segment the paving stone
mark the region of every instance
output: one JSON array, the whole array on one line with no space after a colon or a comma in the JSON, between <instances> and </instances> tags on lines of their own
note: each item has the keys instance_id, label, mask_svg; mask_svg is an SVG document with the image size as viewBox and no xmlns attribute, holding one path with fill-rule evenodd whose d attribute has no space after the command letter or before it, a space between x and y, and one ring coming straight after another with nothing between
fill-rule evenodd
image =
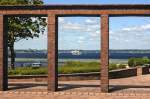
<instances>
[{"instance_id":1,"label":"paving stone","mask_svg":"<svg viewBox=\"0 0 150 99\"><path fill-rule=\"evenodd\" d=\"M109 93L101 93L100 91L99 84L99 80L93 80L83 81L85 80L79 81L64 81L58 82L61 84L67 86L73 86L73 88L69 87L67 88L69 89L62 90L58 92L48 92L47 90L47 86L43 86L41 83L42 86L36 85L36 82L35 85L31 86L28 88L19 88L15 89L12 87L14 86L8 86L12 88L13 88L13 90L5 91L0 91L0 99L31 99L29 98L36 99L149 99L150 95L150 75L144 75L141 77L133 77L117 79L112 79L110 80L110 84L111 88L115 88ZM18 84L18 86L25 85L25 83L25 82L21 84L22 83L10 82L13 83L15 88ZM28 84L30 85L32 84L30 83ZM134 81L134 86L133 84ZM29 83L26 83L27 84Z\"/></svg>"}]
</instances>

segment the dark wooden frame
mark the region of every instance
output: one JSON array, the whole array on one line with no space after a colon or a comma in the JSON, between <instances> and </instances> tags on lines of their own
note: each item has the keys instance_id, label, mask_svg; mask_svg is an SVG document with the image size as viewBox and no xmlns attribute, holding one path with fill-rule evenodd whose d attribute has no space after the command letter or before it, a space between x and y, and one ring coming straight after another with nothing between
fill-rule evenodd
<instances>
[{"instance_id":1,"label":"dark wooden frame","mask_svg":"<svg viewBox=\"0 0 150 99\"><path fill-rule=\"evenodd\" d=\"M108 73L109 65L109 17L122 16L149 16L150 14L150 5L44 5L42 6L0 6L0 89L1 91L6 90L7 90L8 85L7 68L7 32L6 30L7 26L7 22L6 20L7 16L47 16L48 18L48 91L53 91L51 92L57 91L58 86L57 67L57 63L58 43L58 16L100 16L101 18L101 91L104 92L108 92L109 90L109 77Z\"/></svg>"}]
</instances>

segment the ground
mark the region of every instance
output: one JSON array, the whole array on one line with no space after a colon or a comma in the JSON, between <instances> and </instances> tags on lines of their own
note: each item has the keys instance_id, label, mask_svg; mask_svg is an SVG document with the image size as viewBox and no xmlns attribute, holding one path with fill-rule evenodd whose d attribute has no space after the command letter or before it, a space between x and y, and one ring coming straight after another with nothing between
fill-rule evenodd
<instances>
[{"instance_id":1,"label":"ground","mask_svg":"<svg viewBox=\"0 0 150 99\"><path fill-rule=\"evenodd\" d=\"M115 79L111 79L110 82L110 93L101 93L100 90L100 81L98 80L79 81L60 81L59 84L59 91L57 92L51 93L53 92L47 92L46 82L44 83L25 82L24 83L16 82L9 82L9 90L5 92L0 92L0 99L31 99L29 98L36 99L149 99L150 95L150 75L142 75L144 76L131 77L127 78Z\"/></svg>"}]
</instances>

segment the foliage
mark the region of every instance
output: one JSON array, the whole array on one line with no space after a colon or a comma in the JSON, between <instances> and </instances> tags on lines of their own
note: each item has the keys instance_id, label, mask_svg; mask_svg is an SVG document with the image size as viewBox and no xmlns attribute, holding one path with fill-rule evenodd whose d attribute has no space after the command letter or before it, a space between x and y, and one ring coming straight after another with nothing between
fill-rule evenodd
<instances>
[{"instance_id":1,"label":"foliage","mask_svg":"<svg viewBox=\"0 0 150 99\"><path fill-rule=\"evenodd\" d=\"M135 63L135 58L131 58L128 60L128 64L130 67L134 67L135 65L134 61Z\"/></svg>"},{"instance_id":2,"label":"foliage","mask_svg":"<svg viewBox=\"0 0 150 99\"><path fill-rule=\"evenodd\" d=\"M15 57L14 46L14 42L16 42L23 39L27 39L37 37L39 37L39 33L44 33L46 25L47 25L46 22L46 18L42 17L18 17L10 16L12 17L8 17L8 46L10 51L11 61L11 66L13 70L14 68ZM42 5L43 3L43 1L41 0L0 0L0 5Z\"/></svg>"},{"instance_id":3,"label":"foliage","mask_svg":"<svg viewBox=\"0 0 150 99\"><path fill-rule=\"evenodd\" d=\"M83 73L96 72L100 72L100 63L98 62L75 62L69 61L71 62L65 62L67 63L63 66L58 66L58 73L60 74L64 74L79 73ZM9 70L9 75L34 75L47 74L47 67L34 68L32 67L20 67L18 68L14 69L16 70ZM125 68L125 65L121 64L119 65L114 64L110 64L109 69L112 70Z\"/></svg>"},{"instance_id":4,"label":"foliage","mask_svg":"<svg viewBox=\"0 0 150 99\"><path fill-rule=\"evenodd\" d=\"M8 46L11 46L11 43L15 41L15 42L20 40L23 39L28 39L30 38L39 37L39 33L42 33L40 32L44 33L46 24L46 18L36 17L30 17L32 18L26 17L9 17L8 20Z\"/></svg>"},{"instance_id":5,"label":"foliage","mask_svg":"<svg viewBox=\"0 0 150 99\"><path fill-rule=\"evenodd\" d=\"M58 73L66 74L75 73L80 73L95 72L99 72L100 70L100 63L96 62L75 62L69 61L71 62L67 62L64 66L59 66L58 71Z\"/></svg>"},{"instance_id":6,"label":"foliage","mask_svg":"<svg viewBox=\"0 0 150 99\"><path fill-rule=\"evenodd\" d=\"M31 4L29 5L34 4L39 5L43 3L42 0L0 0L0 5L28 5Z\"/></svg>"},{"instance_id":7,"label":"foliage","mask_svg":"<svg viewBox=\"0 0 150 99\"><path fill-rule=\"evenodd\" d=\"M121 64L111 63L109 66L109 70L113 70L126 68L126 65L125 64Z\"/></svg>"},{"instance_id":8,"label":"foliage","mask_svg":"<svg viewBox=\"0 0 150 99\"><path fill-rule=\"evenodd\" d=\"M142 58L131 58L128 60L128 64L130 67L141 66L145 64L146 64L150 63L150 59L148 57L144 57Z\"/></svg>"},{"instance_id":9,"label":"foliage","mask_svg":"<svg viewBox=\"0 0 150 99\"><path fill-rule=\"evenodd\" d=\"M113 70L118 69L117 65L114 63L112 63L111 65L110 63L109 70Z\"/></svg>"},{"instance_id":10,"label":"foliage","mask_svg":"<svg viewBox=\"0 0 150 99\"><path fill-rule=\"evenodd\" d=\"M34 75L47 74L47 68L45 67L39 68L25 67L18 67L20 68L16 68L15 70L10 69L8 73L10 75Z\"/></svg>"},{"instance_id":11,"label":"foliage","mask_svg":"<svg viewBox=\"0 0 150 99\"><path fill-rule=\"evenodd\" d=\"M126 65L124 64L120 64L116 67L119 67L116 69L122 69L126 68Z\"/></svg>"}]
</instances>

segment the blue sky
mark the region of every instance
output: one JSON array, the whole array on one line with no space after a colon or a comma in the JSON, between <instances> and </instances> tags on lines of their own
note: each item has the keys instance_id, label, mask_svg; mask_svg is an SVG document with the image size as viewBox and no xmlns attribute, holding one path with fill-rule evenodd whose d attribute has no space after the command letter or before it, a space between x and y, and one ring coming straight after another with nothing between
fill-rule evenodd
<instances>
[{"instance_id":1,"label":"blue sky","mask_svg":"<svg viewBox=\"0 0 150 99\"><path fill-rule=\"evenodd\" d=\"M59 24L58 33L59 38L58 39L59 45L59 49L88 49L86 50L100 49L100 22L100 18L98 17L59 17L58 24ZM150 17L110 17L110 49L150 49L149 43L150 41ZM150 4L149 0L98 0L44 0L46 5L47 4L97 4L142 4ZM15 48L18 49L47 49L47 31L45 31L44 35L40 35L40 38L38 38L31 40L22 40L16 43L15 44Z\"/></svg>"},{"instance_id":2,"label":"blue sky","mask_svg":"<svg viewBox=\"0 0 150 99\"><path fill-rule=\"evenodd\" d=\"M45 4L146 4L150 3L150 0L44 0L45 2Z\"/></svg>"}]
</instances>

